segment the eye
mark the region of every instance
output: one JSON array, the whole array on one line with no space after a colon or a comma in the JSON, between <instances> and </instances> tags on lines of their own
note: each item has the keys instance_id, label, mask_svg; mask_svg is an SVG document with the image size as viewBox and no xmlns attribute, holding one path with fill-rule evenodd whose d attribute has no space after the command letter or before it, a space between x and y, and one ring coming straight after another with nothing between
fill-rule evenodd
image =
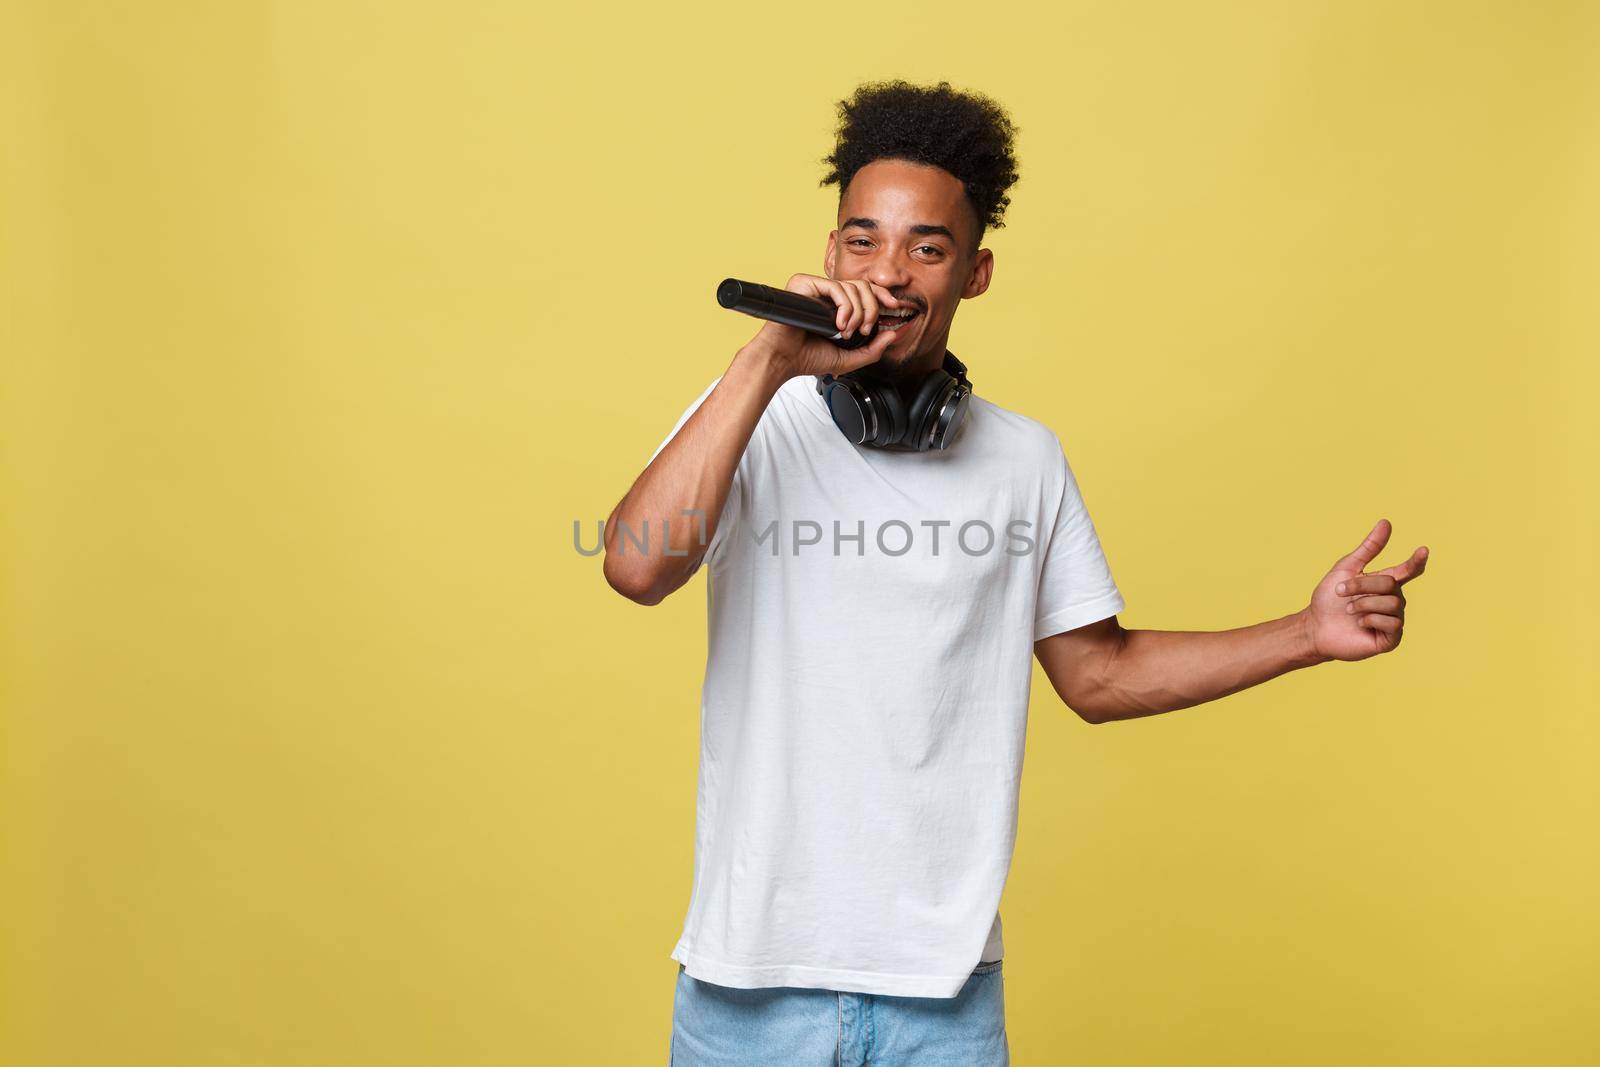
<instances>
[{"instance_id":1,"label":"eye","mask_svg":"<svg viewBox=\"0 0 1600 1067\"><path fill-rule=\"evenodd\" d=\"M846 242L848 244L854 245L860 243L870 243L864 238L856 238Z\"/></svg>"},{"instance_id":2,"label":"eye","mask_svg":"<svg viewBox=\"0 0 1600 1067\"><path fill-rule=\"evenodd\" d=\"M936 246L925 245L920 247L918 251L925 250L938 254L942 254L943 250Z\"/></svg>"}]
</instances>

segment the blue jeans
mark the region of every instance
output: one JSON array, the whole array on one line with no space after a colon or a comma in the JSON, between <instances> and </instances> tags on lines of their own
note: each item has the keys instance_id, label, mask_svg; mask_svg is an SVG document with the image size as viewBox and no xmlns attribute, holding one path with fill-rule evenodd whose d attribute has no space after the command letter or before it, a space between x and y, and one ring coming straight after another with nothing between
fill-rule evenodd
<instances>
[{"instance_id":1,"label":"blue jeans","mask_svg":"<svg viewBox=\"0 0 1600 1067\"><path fill-rule=\"evenodd\" d=\"M680 964L675 993L669 1067L997 1067L1008 1067L1010 1060L1005 1024L1002 961L979 964L955 998L906 997L795 987L748 989L730 988L695 979Z\"/></svg>"}]
</instances>

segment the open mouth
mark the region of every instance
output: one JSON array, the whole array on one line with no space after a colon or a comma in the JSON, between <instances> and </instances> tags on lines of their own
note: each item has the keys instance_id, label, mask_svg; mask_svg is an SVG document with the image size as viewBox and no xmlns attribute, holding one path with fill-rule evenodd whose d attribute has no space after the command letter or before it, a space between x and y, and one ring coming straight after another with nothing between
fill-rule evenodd
<instances>
[{"instance_id":1,"label":"open mouth","mask_svg":"<svg viewBox=\"0 0 1600 1067\"><path fill-rule=\"evenodd\" d=\"M881 310L876 321L879 328L892 331L900 329L918 316L919 310L911 308Z\"/></svg>"}]
</instances>

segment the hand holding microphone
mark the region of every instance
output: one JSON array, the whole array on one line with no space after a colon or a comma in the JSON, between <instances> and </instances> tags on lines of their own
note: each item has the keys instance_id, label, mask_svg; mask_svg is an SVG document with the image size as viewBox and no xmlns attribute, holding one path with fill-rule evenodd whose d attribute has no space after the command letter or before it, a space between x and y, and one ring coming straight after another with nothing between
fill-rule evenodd
<instances>
[{"instance_id":1,"label":"hand holding microphone","mask_svg":"<svg viewBox=\"0 0 1600 1067\"><path fill-rule=\"evenodd\" d=\"M720 284L717 293L719 304L766 320L751 344L760 346L786 377L832 374L836 377L878 361L891 342L893 330L874 331L880 310L904 306L885 289L863 279L838 280L805 274L795 274L783 290L730 278Z\"/></svg>"}]
</instances>

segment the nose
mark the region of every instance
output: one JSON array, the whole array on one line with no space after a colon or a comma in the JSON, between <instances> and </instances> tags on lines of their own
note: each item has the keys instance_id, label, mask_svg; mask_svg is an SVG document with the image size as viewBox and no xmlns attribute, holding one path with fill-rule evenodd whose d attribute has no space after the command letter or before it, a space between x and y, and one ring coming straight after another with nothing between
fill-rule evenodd
<instances>
[{"instance_id":1,"label":"nose","mask_svg":"<svg viewBox=\"0 0 1600 1067\"><path fill-rule=\"evenodd\" d=\"M866 273L867 280L896 294L906 287L911 280L909 271L903 261L890 249L885 249L874 257Z\"/></svg>"}]
</instances>

